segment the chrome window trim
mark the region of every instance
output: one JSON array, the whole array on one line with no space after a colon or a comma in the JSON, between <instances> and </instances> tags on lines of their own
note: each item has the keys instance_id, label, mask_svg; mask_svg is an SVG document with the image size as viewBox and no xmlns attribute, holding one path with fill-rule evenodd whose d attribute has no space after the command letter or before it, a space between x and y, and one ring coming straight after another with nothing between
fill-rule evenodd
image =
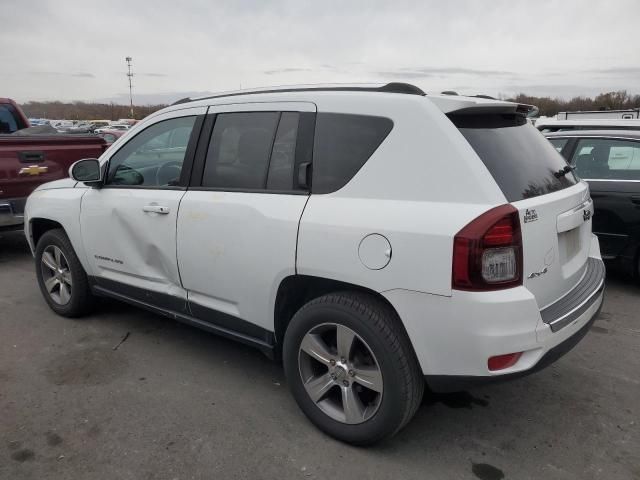
<instances>
[{"instance_id":1,"label":"chrome window trim","mask_svg":"<svg viewBox=\"0 0 640 480\"><path fill-rule=\"evenodd\" d=\"M580 139L601 139L622 140L640 142L640 137L624 137L614 136L616 137L601 135L567 135L557 136L545 135L546 138L550 140L553 139L577 138Z\"/></svg>"},{"instance_id":2,"label":"chrome window trim","mask_svg":"<svg viewBox=\"0 0 640 480\"><path fill-rule=\"evenodd\" d=\"M596 179L588 178L582 178L581 176L581 180L588 181L610 182L619 182L636 183L640 183L640 180L634 180L614 179L600 179L594 178Z\"/></svg>"}]
</instances>

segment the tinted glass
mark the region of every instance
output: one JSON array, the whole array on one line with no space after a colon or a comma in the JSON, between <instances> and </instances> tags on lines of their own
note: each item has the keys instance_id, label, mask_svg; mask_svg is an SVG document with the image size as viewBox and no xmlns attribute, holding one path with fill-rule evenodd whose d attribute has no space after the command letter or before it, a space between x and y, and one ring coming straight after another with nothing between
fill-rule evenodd
<instances>
[{"instance_id":1,"label":"tinted glass","mask_svg":"<svg viewBox=\"0 0 640 480\"><path fill-rule=\"evenodd\" d=\"M640 142L610 139L580 139L572 158L571 162L576 168L576 172L579 177L589 179L640 180Z\"/></svg>"},{"instance_id":2,"label":"tinted glass","mask_svg":"<svg viewBox=\"0 0 640 480\"><path fill-rule=\"evenodd\" d=\"M250 113L227 113L217 115L210 143L208 150L202 185L206 187L240 189L264 189L266 185L267 172L269 168L269 160L280 115L278 112L252 112Z\"/></svg>"},{"instance_id":3,"label":"tinted glass","mask_svg":"<svg viewBox=\"0 0 640 480\"><path fill-rule=\"evenodd\" d=\"M577 183L576 177L571 173L555 175L569 165L545 137L522 116L513 114L493 115L451 115L450 118L467 140L483 162L504 194L507 200L511 202L546 194L566 188Z\"/></svg>"},{"instance_id":4,"label":"tinted glass","mask_svg":"<svg viewBox=\"0 0 640 480\"><path fill-rule=\"evenodd\" d=\"M294 189L293 177L297 135L299 119L299 113L284 112L281 116L271 155L267 184L267 188L271 190L290 190Z\"/></svg>"},{"instance_id":5,"label":"tinted glass","mask_svg":"<svg viewBox=\"0 0 640 480\"><path fill-rule=\"evenodd\" d=\"M6 105L2 104L0 107L0 134L5 134L12 133L18 130L18 125L16 119L15 109L10 105Z\"/></svg>"},{"instance_id":6,"label":"tinted glass","mask_svg":"<svg viewBox=\"0 0 640 480\"><path fill-rule=\"evenodd\" d=\"M382 117L327 113L318 113L316 123L313 159L313 176L312 187L313 193L328 193L340 189L350 181L385 139L393 127L392 120Z\"/></svg>"},{"instance_id":7,"label":"tinted glass","mask_svg":"<svg viewBox=\"0 0 640 480\"><path fill-rule=\"evenodd\" d=\"M568 139L564 138L549 138L550 143L553 145L556 150L556 151L561 152L564 147L568 141Z\"/></svg>"},{"instance_id":8,"label":"tinted glass","mask_svg":"<svg viewBox=\"0 0 640 480\"><path fill-rule=\"evenodd\" d=\"M195 116L171 119L157 123L145 129L133 137L119 150L111 157L106 183L111 185L148 186L175 186L179 183L188 143L196 118Z\"/></svg>"}]
</instances>

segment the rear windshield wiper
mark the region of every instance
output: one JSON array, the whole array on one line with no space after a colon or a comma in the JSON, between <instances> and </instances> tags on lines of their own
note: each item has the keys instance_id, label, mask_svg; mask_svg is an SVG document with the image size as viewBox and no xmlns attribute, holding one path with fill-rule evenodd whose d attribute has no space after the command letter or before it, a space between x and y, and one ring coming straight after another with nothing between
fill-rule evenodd
<instances>
[{"instance_id":1,"label":"rear windshield wiper","mask_svg":"<svg viewBox=\"0 0 640 480\"><path fill-rule=\"evenodd\" d=\"M556 178L560 178L571 172L575 169L575 167L568 165L563 168L553 173Z\"/></svg>"}]
</instances>

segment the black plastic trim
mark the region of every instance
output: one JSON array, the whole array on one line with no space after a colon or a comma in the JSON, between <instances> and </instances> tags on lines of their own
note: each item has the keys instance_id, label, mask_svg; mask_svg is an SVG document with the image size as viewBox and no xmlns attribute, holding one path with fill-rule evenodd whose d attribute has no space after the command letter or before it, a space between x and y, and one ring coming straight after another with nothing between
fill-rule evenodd
<instances>
[{"instance_id":1,"label":"black plastic trim","mask_svg":"<svg viewBox=\"0 0 640 480\"><path fill-rule=\"evenodd\" d=\"M191 303L191 310L186 300L171 295L154 292L98 277L89 277L90 284L94 294L101 296L113 298L196 327L209 332L258 348L270 358L274 358L275 342L274 333L256 325L236 317ZM194 309L203 317L191 315Z\"/></svg>"},{"instance_id":2,"label":"black plastic trim","mask_svg":"<svg viewBox=\"0 0 640 480\"><path fill-rule=\"evenodd\" d=\"M262 188L258 189L252 189L224 187L200 187L189 187L189 191L209 191L232 192L254 193L269 194L277 194L300 195L307 195L310 193L308 191L300 190L267 190Z\"/></svg>"},{"instance_id":3,"label":"black plastic trim","mask_svg":"<svg viewBox=\"0 0 640 480\"><path fill-rule=\"evenodd\" d=\"M167 294L136 287L112 280L94 276L89 278L93 289L100 293L113 293L127 297L133 300L140 301L162 309L184 313L189 313L188 307L186 299Z\"/></svg>"},{"instance_id":4,"label":"black plastic trim","mask_svg":"<svg viewBox=\"0 0 640 480\"><path fill-rule=\"evenodd\" d=\"M273 332L267 330L257 325L239 318L201 305L191 301L190 300L189 305L193 317L209 324L212 324L219 328L239 334L248 338L257 339L264 344L273 345L275 342Z\"/></svg>"},{"instance_id":5,"label":"black plastic trim","mask_svg":"<svg viewBox=\"0 0 640 480\"><path fill-rule=\"evenodd\" d=\"M559 300L540 311L541 316L543 321L548 324L553 332L556 332L568 325L585 312L598 298L604 287L606 271L603 261L590 257L587 262L586 272L580 282L567 294Z\"/></svg>"},{"instance_id":6,"label":"black plastic trim","mask_svg":"<svg viewBox=\"0 0 640 480\"><path fill-rule=\"evenodd\" d=\"M190 190L193 187L200 187L202 184L202 178L204 173L206 158L211 137L213 133L213 128L216 120L217 114L208 113L204 121L201 133L199 137L195 152L193 165L189 183Z\"/></svg>"},{"instance_id":7,"label":"black plastic trim","mask_svg":"<svg viewBox=\"0 0 640 480\"><path fill-rule=\"evenodd\" d=\"M589 321L579 330L573 335L569 337L563 342L550 349L532 368L524 371L501 375L489 376L468 376L446 375L426 375L424 378L430 390L439 393L446 393L463 391L473 388L502 382L524 377L537 372L547 367L559 359L575 347L584 337L588 332L599 315L604 303L604 298L597 311Z\"/></svg>"}]
</instances>

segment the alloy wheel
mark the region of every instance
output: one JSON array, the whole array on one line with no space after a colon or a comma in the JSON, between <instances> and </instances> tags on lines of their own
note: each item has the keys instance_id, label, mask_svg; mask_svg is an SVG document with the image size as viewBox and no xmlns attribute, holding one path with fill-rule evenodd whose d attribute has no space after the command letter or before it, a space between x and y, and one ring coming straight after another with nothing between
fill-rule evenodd
<instances>
[{"instance_id":1,"label":"alloy wheel","mask_svg":"<svg viewBox=\"0 0 640 480\"><path fill-rule=\"evenodd\" d=\"M58 305L65 305L71 300L72 288L72 277L67 259L61 249L55 245L49 245L44 249L41 259L41 271L44 284L46 290L51 299Z\"/></svg>"},{"instance_id":2,"label":"alloy wheel","mask_svg":"<svg viewBox=\"0 0 640 480\"><path fill-rule=\"evenodd\" d=\"M299 348L299 369L303 385L309 397L323 412L336 421L348 424L360 424L370 419L379 408L383 393L383 379L380 367L370 347L361 337L348 327L334 323L324 323L313 328L305 334Z\"/></svg>"}]
</instances>

